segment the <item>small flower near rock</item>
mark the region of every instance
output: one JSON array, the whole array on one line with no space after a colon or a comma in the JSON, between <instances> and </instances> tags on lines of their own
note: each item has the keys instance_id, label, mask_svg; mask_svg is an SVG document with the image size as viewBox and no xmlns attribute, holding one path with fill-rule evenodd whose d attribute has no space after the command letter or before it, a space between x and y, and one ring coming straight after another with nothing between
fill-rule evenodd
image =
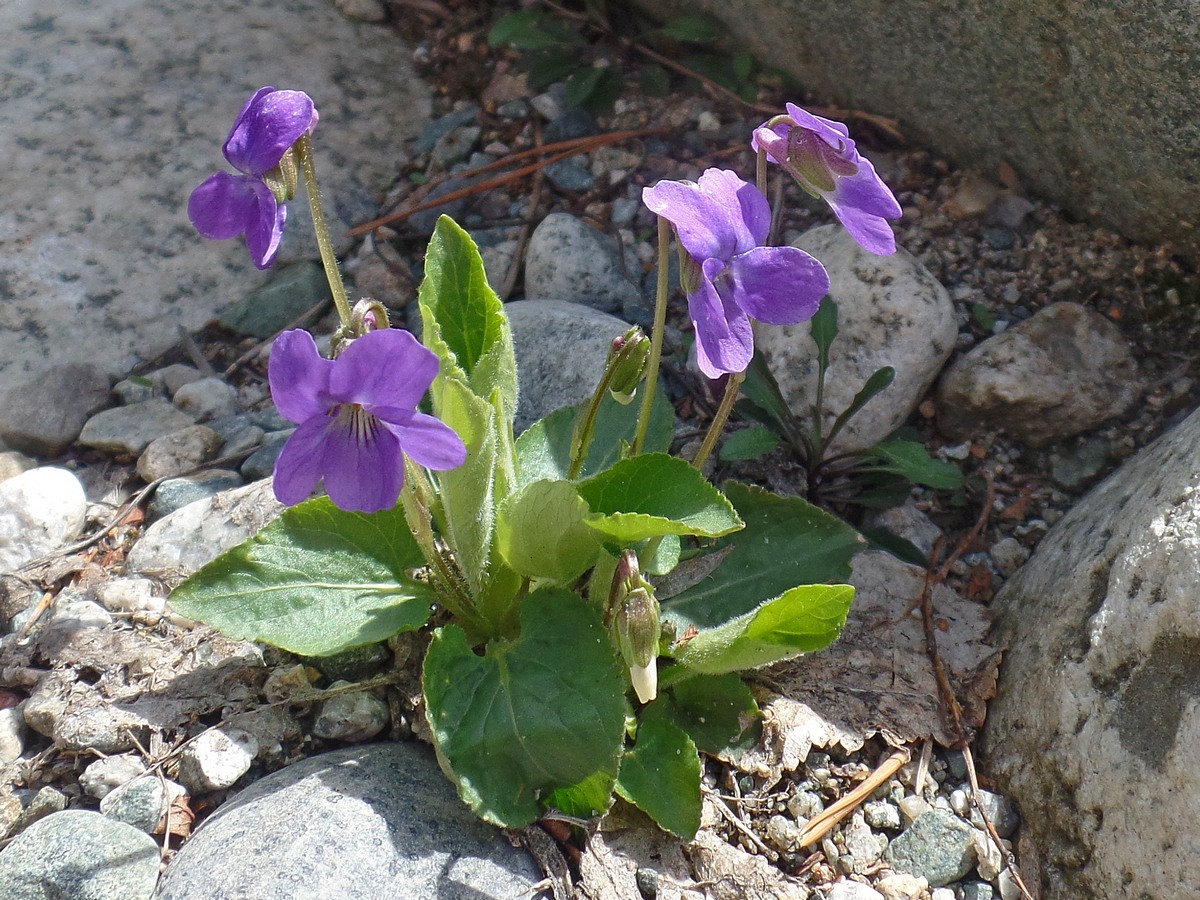
<instances>
[{"instance_id":1,"label":"small flower near rock","mask_svg":"<svg viewBox=\"0 0 1200 900\"><path fill-rule=\"evenodd\" d=\"M322 358L310 333L302 330L285 331L275 342L269 364L269 379L272 395L281 415L299 425L280 453L274 469L274 492L280 502L290 506L305 500L322 478L331 500L343 510L373 512L394 507L404 483L404 454L431 470L443 471L455 468L466 460L466 445L452 429L434 417L415 410L438 372L438 358L405 330L387 329L367 333L353 342L334 361Z\"/></svg>"}]
</instances>

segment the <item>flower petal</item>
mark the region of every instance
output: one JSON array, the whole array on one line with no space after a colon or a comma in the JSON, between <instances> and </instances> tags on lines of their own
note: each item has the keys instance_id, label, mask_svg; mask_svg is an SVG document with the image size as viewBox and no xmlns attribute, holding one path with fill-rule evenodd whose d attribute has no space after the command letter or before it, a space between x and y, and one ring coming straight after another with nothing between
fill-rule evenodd
<instances>
[{"instance_id":1,"label":"flower petal","mask_svg":"<svg viewBox=\"0 0 1200 900\"><path fill-rule=\"evenodd\" d=\"M268 378L273 400L280 414L286 419L301 424L313 419L324 419L334 404L328 396L330 375L336 363L320 356L314 340L307 331L297 329L283 332L273 344L268 365Z\"/></svg>"},{"instance_id":2,"label":"flower petal","mask_svg":"<svg viewBox=\"0 0 1200 900\"><path fill-rule=\"evenodd\" d=\"M224 172L217 172L200 185L190 194L187 211L189 218L201 235L212 240L224 240L239 236L245 232L249 223L257 222L259 202L255 184L261 184L261 180L245 176L234 176Z\"/></svg>"},{"instance_id":3,"label":"flower petal","mask_svg":"<svg viewBox=\"0 0 1200 900\"><path fill-rule=\"evenodd\" d=\"M264 182L256 181L256 195L258 202L258 212L253 222L249 223L246 232L246 244L256 268L267 269L273 264L281 242L286 220L287 210L285 205L278 203L274 195Z\"/></svg>"},{"instance_id":4,"label":"flower petal","mask_svg":"<svg viewBox=\"0 0 1200 900\"><path fill-rule=\"evenodd\" d=\"M365 429L346 427L345 420L339 417L326 433L324 468L325 488L331 500L344 511L374 512L395 507L404 481L403 456L398 438L387 425L368 414L359 413L368 416L371 426Z\"/></svg>"},{"instance_id":5,"label":"flower petal","mask_svg":"<svg viewBox=\"0 0 1200 900\"><path fill-rule=\"evenodd\" d=\"M447 471L462 465L466 461L467 449L463 441L453 429L433 416L409 410L378 410L377 415L386 421L399 440L404 453L419 464L436 471Z\"/></svg>"},{"instance_id":6,"label":"flower petal","mask_svg":"<svg viewBox=\"0 0 1200 900\"><path fill-rule=\"evenodd\" d=\"M278 165L284 153L302 136L316 126L318 118L313 101L303 92L264 87L255 93L242 109L223 147L224 156L236 168L249 175L260 176Z\"/></svg>"},{"instance_id":7,"label":"flower petal","mask_svg":"<svg viewBox=\"0 0 1200 900\"><path fill-rule=\"evenodd\" d=\"M831 201L829 205L850 234L863 248L878 255L890 255L896 251L895 237L891 227L885 219L862 211L856 207L838 204Z\"/></svg>"},{"instance_id":8,"label":"flower petal","mask_svg":"<svg viewBox=\"0 0 1200 900\"><path fill-rule=\"evenodd\" d=\"M788 114L797 126L812 132L823 138L830 146L837 147L842 144L849 150L853 151L855 147L855 142L849 138L849 130L846 124L815 115L795 104L788 102L785 106Z\"/></svg>"},{"instance_id":9,"label":"flower petal","mask_svg":"<svg viewBox=\"0 0 1200 900\"><path fill-rule=\"evenodd\" d=\"M824 267L817 259L796 247L762 247L737 256L731 261L728 271L734 301L751 317L772 324L792 324L812 318L829 289L829 277Z\"/></svg>"},{"instance_id":10,"label":"flower petal","mask_svg":"<svg viewBox=\"0 0 1200 900\"><path fill-rule=\"evenodd\" d=\"M664 181L643 190L643 201L649 209L672 223L684 248L698 261L713 258L725 260L758 244L766 237L770 221L769 205L759 190L729 170L709 169L700 176L700 183Z\"/></svg>"},{"instance_id":11,"label":"flower petal","mask_svg":"<svg viewBox=\"0 0 1200 900\"><path fill-rule=\"evenodd\" d=\"M332 396L339 402L356 402L370 409L381 407L415 408L429 388L439 368L438 358L406 330L389 328L370 332L353 341L336 360L329 387Z\"/></svg>"},{"instance_id":12,"label":"flower petal","mask_svg":"<svg viewBox=\"0 0 1200 900\"><path fill-rule=\"evenodd\" d=\"M708 378L716 378L723 374L744 371L749 364L753 354L753 334L749 317L733 300L722 295L713 284L712 278L720 273L720 261L708 259L704 266L705 277L699 290L688 296L689 313L695 328L697 360L698 367Z\"/></svg>"},{"instance_id":13,"label":"flower petal","mask_svg":"<svg viewBox=\"0 0 1200 900\"><path fill-rule=\"evenodd\" d=\"M901 207L890 189L877 173L870 161L858 155L858 170L856 174L838 179L831 203L843 206L853 206L868 214L886 218L899 218L902 214Z\"/></svg>"},{"instance_id":14,"label":"flower petal","mask_svg":"<svg viewBox=\"0 0 1200 900\"><path fill-rule=\"evenodd\" d=\"M315 418L302 423L288 439L275 462L273 484L274 493L279 502L289 506L300 503L311 495L324 473L326 430L331 419Z\"/></svg>"}]
</instances>

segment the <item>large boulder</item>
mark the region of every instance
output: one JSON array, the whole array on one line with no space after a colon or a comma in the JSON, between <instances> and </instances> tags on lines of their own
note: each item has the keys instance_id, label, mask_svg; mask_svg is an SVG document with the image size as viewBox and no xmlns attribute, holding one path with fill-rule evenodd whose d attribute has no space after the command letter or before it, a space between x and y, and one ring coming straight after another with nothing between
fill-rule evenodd
<instances>
[{"instance_id":1,"label":"large boulder","mask_svg":"<svg viewBox=\"0 0 1200 900\"><path fill-rule=\"evenodd\" d=\"M961 162L992 170L1002 161L1013 165L1026 186L1078 215L1147 241L1169 240L1193 255L1200 253L1200 233L1195 212L1200 203L1200 93L1195 88L1195 74L1200 68L1200 18L1189 0L1097 0L1060 3L1005 0L987 3L946 3L939 0L743 0L639 0L647 12L664 21L684 11L709 13L724 22L731 46L748 49L755 57L792 75L816 97L897 118L905 135Z\"/></svg>"},{"instance_id":2,"label":"large boulder","mask_svg":"<svg viewBox=\"0 0 1200 900\"><path fill-rule=\"evenodd\" d=\"M1041 860L1049 900L1103 900L1114 897L1167 898L1200 896L1200 819L1195 815L1200 782L1194 751L1200 740L1200 618L1196 613L1200 580L1200 413L1196 413L1127 463L1061 520L1039 547L1032 559L1004 586L995 603L1009 647L983 737L989 770L1020 806Z\"/></svg>"}]
</instances>

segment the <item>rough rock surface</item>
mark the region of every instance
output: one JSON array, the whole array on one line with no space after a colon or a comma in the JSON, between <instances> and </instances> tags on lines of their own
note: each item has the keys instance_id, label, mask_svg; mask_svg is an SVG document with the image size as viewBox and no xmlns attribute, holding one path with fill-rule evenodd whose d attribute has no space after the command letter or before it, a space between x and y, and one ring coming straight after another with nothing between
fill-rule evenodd
<instances>
[{"instance_id":1,"label":"rough rock surface","mask_svg":"<svg viewBox=\"0 0 1200 900\"><path fill-rule=\"evenodd\" d=\"M168 866L154 896L158 900L219 900L231 897L253 897L257 900L315 900L327 897L453 898L459 900L529 896L541 876L531 858L509 845L498 831L478 820L456 795L427 748L413 743L390 743L348 748L312 757L258 781L224 805L198 829Z\"/></svg>"},{"instance_id":2,"label":"rough rock surface","mask_svg":"<svg viewBox=\"0 0 1200 900\"><path fill-rule=\"evenodd\" d=\"M1200 735L1200 619L1196 614L1196 588L1200 562L1200 481L1195 452L1200 443L1200 414L1196 413L1126 464L1058 522L1030 560L1006 585L995 601L1010 644L984 734L988 764L1004 791L1019 803L1039 850L1052 900L1100 900L1114 896L1155 897L1200 896L1200 822L1194 812L1200 786L1194 751Z\"/></svg>"},{"instance_id":3,"label":"rough rock surface","mask_svg":"<svg viewBox=\"0 0 1200 900\"><path fill-rule=\"evenodd\" d=\"M11 448L42 456L56 456L78 437L89 416L106 406L110 401L109 376L95 364L68 362L31 381L16 384L0 397L0 438Z\"/></svg>"},{"instance_id":4,"label":"rough rock surface","mask_svg":"<svg viewBox=\"0 0 1200 900\"><path fill-rule=\"evenodd\" d=\"M954 363L943 377L937 392L938 428L953 439L962 439L979 429L1003 429L1031 445L1038 446L1083 432L1128 411L1142 394L1137 365L1120 330L1097 312L1079 304L1064 302L1051 305L1015 327L985 341Z\"/></svg>"},{"instance_id":5,"label":"rough rock surface","mask_svg":"<svg viewBox=\"0 0 1200 900\"><path fill-rule=\"evenodd\" d=\"M526 300L505 304L512 328L515 354L519 362L519 404L515 419L515 430L518 434L534 422L561 407L588 399L599 379L613 338L626 332L630 326L620 319L579 304L553 300Z\"/></svg>"},{"instance_id":6,"label":"rough rock surface","mask_svg":"<svg viewBox=\"0 0 1200 900\"><path fill-rule=\"evenodd\" d=\"M345 249L347 225L371 217L374 194L395 175L403 140L418 133L429 113L428 92L412 72L411 53L391 30L349 22L326 0L294 0L265 7L209 0L186 4L132 4L118 0L49 2L0 4L0 55L5 101L0 108L0 157L6 159L0 232L0 388L22 382L77 354L84 334L89 362L123 376L137 358L150 358L178 341L177 326L197 329L221 306L261 281L240 239L217 245L199 238L184 214L189 191L225 163L219 149L243 103L261 85L304 89L314 98L322 118L314 139L331 226ZM317 255L303 205L289 216L282 258Z\"/></svg>"},{"instance_id":7,"label":"rough rock surface","mask_svg":"<svg viewBox=\"0 0 1200 900\"><path fill-rule=\"evenodd\" d=\"M10 572L42 554L58 548L80 534L85 522L86 502L83 488L76 476L67 470L56 467L46 466L25 472L0 484L0 572Z\"/></svg>"},{"instance_id":8,"label":"rough rock surface","mask_svg":"<svg viewBox=\"0 0 1200 900\"><path fill-rule=\"evenodd\" d=\"M898 119L906 136L962 162L993 171L1002 161L1014 167L1026 187L1063 205L1077 215L1107 224L1142 241L1172 240L1194 255L1200 253L1200 236L1195 211L1200 204L1200 157L1193 151L1200 138L1200 97L1193 80L1200 63L1200 20L1187 0L1104 0L1069 3L1029 3L1022 0L956 4L923 0L898 5L881 0L755 0L735 4L720 0L641 0L641 5L662 21L686 11L710 13L725 24L729 47L748 50L755 58L789 73L815 95Z\"/></svg>"},{"instance_id":9,"label":"rough rock surface","mask_svg":"<svg viewBox=\"0 0 1200 900\"><path fill-rule=\"evenodd\" d=\"M530 240L525 263L525 295L530 298L560 297L571 302L581 303L606 313L617 313L631 303L637 303L641 298L640 291L622 270L620 252L614 240L572 215L561 213L553 213L545 217L534 231Z\"/></svg>"},{"instance_id":10,"label":"rough rock surface","mask_svg":"<svg viewBox=\"0 0 1200 900\"><path fill-rule=\"evenodd\" d=\"M839 335L832 344L825 394L825 418L827 426L845 409L869 377L878 369L889 364L897 370L894 382L854 417L832 445L839 452L870 447L906 421L952 351L957 333L953 305L945 290L920 262L903 249L886 258L864 251L840 224L814 228L793 243L822 261L831 276L830 294L838 305ZM756 338L794 414L805 418L816 399L817 352L808 322L787 326L758 325Z\"/></svg>"}]
</instances>

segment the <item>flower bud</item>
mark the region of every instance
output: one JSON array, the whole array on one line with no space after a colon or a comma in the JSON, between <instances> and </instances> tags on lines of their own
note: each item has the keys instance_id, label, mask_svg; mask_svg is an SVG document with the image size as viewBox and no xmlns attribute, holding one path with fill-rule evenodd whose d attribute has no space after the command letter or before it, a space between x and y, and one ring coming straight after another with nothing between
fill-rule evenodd
<instances>
[{"instance_id":1,"label":"flower bud","mask_svg":"<svg viewBox=\"0 0 1200 900\"><path fill-rule=\"evenodd\" d=\"M644 374L651 350L651 340L636 326L624 335L614 338L610 352L608 364L612 372L609 388L611 394L617 402L626 405L631 402Z\"/></svg>"},{"instance_id":2,"label":"flower bud","mask_svg":"<svg viewBox=\"0 0 1200 900\"><path fill-rule=\"evenodd\" d=\"M614 578L613 593L609 600L615 604L614 626L618 647L626 664L630 670L631 681L639 700L644 703L654 700L657 694L657 673L656 666L661 630L660 608L652 587L641 575L634 550L626 550L619 561Z\"/></svg>"}]
</instances>

